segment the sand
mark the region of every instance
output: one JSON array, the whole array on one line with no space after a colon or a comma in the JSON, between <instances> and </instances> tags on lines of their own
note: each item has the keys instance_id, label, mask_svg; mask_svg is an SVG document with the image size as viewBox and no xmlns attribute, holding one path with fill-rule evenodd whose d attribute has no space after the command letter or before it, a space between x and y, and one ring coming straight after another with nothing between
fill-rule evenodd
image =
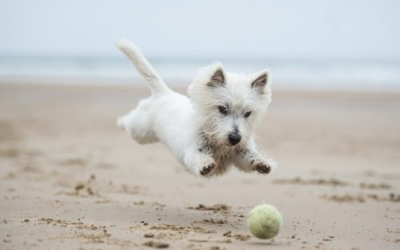
<instances>
[{"instance_id":1,"label":"sand","mask_svg":"<svg viewBox=\"0 0 400 250\"><path fill-rule=\"evenodd\" d=\"M146 88L130 87L93 87L9 84L3 83L0 87L0 249L195 249L400 249L400 94L382 93L308 92L276 91L267 116L257 132L259 146L279 163L280 167L273 175L245 174L233 170L224 176L208 180L190 175L177 162L163 144L139 145L115 127L115 119L128 111L142 98L150 94ZM259 240L251 235L246 225L246 218L249 210L262 202L273 204L283 214L284 224L278 236L272 240Z\"/></svg>"}]
</instances>

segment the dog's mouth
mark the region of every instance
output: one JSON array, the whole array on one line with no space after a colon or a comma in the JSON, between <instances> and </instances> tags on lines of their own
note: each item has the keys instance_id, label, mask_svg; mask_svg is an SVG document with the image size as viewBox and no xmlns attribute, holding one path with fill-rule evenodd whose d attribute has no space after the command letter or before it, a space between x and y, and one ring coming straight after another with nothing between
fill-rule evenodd
<instances>
[{"instance_id":1,"label":"dog's mouth","mask_svg":"<svg viewBox=\"0 0 400 250\"><path fill-rule=\"evenodd\" d=\"M238 143L234 144L233 144L228 141L226 142L225 142L221 145L231 148L241 148L243 144L242 141Z\"/></svg>"}]
</instances>

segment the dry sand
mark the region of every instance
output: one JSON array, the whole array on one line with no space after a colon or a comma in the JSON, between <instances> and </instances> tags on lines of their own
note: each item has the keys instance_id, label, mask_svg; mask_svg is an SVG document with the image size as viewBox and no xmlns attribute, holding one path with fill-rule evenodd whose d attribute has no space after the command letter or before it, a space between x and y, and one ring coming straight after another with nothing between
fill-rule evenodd
<instances>
[{"instance_id":1,"label":"dry sand","mask_svg":"<svg viewBox=\"0 0 400 250\"><path fill-rule=\"evenodd\" d=\"M245 174L232 171L225 176L209 180L195 177L184 171L163 144L140 146L115 127L115 119L132 108L139 99L148 95L147 89L131 87L87 87L1 84L0 89L0 249L150 249L154 248L185 249L391 249L400 249L400 94L356 93L276 92L268 114L258 132L258 144L280 163L280 168L272 175ZM246 225L246 216L250 209L263 201L274 205L283 213L284 225L279 235L273 240L260 240L251 236Z\"/></svg>"}]
</instances>

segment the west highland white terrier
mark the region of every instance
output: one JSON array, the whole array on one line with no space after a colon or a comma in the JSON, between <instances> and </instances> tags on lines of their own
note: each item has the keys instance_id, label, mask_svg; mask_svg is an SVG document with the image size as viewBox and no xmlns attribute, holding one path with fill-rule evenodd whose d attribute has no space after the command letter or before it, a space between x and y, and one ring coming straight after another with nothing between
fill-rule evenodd
<instances>
[{"instance_id":1,"label":"west highland white terrier","mask_svg":"<svg viewBox=\"0 0 400 250\"><path fill-rule=\"evenodd\" d=\"M256 172L267 174L276 167L276 163L270 158L262 156L257 150L253 133L256 126L262 119L271 101L270 76L268 69L255 74L247 75L227 72L221 63L217 62L200 70L188 90L188 97L173 91L167 86L135 45L127 40L123 39L116 42L117 47L126 54L143 78L148 82L152 95L145 99L141 100L136 108L126 115L119 118L117 122L118 126L128 132L132 138L140 144L154 143L160 141L167 145L179 161L193 174L207 177L224 174L231 166L235 166L240 170L246 172Z\"/></svg>"}]
</instances>

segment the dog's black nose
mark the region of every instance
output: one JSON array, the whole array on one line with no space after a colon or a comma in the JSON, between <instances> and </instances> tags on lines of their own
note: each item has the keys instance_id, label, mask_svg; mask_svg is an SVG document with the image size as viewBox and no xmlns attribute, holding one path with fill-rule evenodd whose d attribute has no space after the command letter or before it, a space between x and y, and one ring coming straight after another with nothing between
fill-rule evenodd
<instances>
[{"instance_id":1,"label":"dog's black nose","mask_svg":"<svg viewBox=\"0 0 400 250\"><path fill-rule=\"evenodd\" d=\"M241 139L241 135L237 133L231 133L233 134L229 134L228 138L230 143L232 144L230 145L235 145L239 143Z\"/></svg>"}]
</instances>

